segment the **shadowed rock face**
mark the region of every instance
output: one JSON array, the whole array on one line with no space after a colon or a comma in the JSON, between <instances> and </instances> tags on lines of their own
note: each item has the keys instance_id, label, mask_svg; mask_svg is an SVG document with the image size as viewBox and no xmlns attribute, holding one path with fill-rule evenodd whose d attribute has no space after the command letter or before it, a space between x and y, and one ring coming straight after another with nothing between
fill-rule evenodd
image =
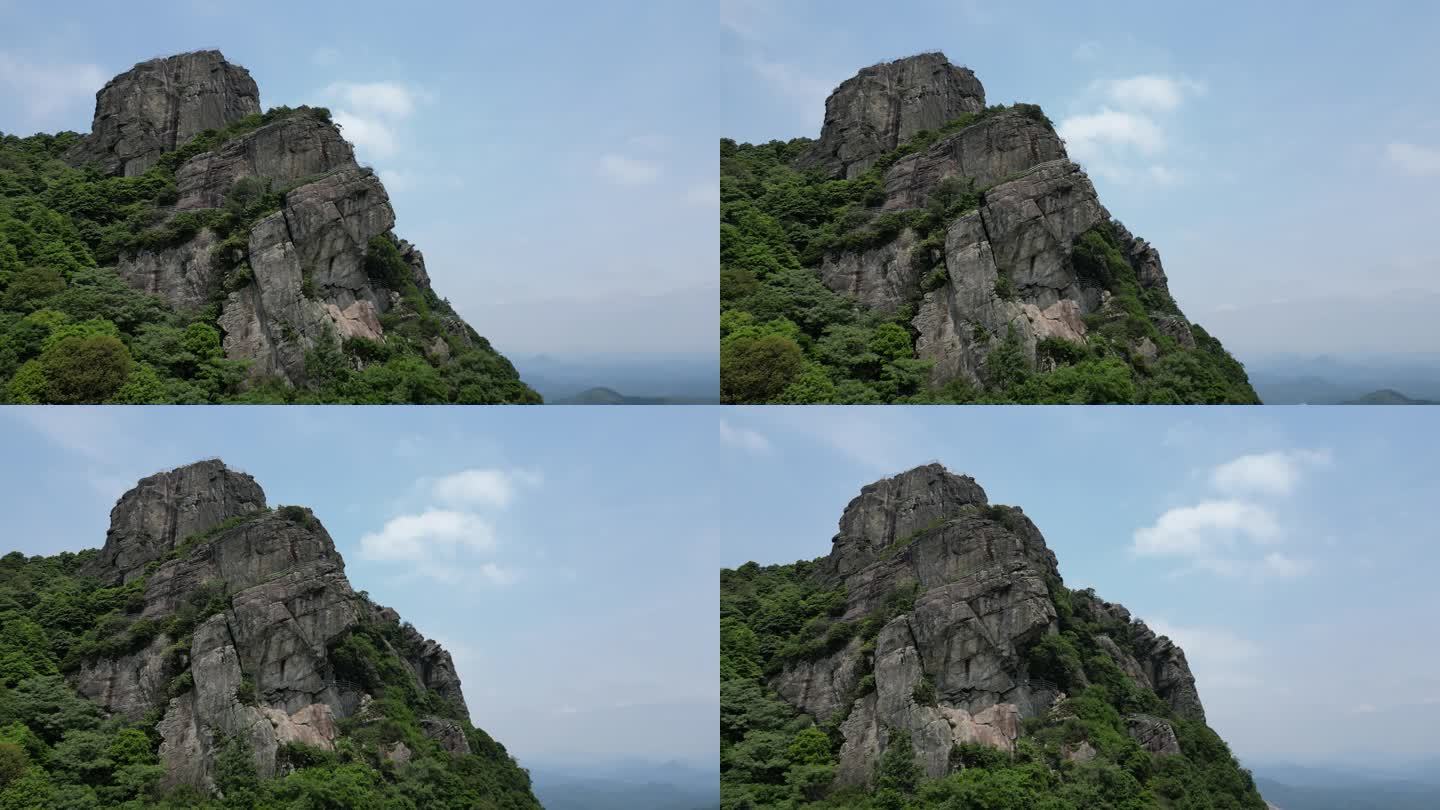
<instances>
[{"instance_id":1,"label":"shadowed rock face","mask_svg":"<svg viewBox=\"0 0 1440 810\"><path fill-rule=\"evenodd\" d=\"M144 173L162 153L176 148L204 130L221 128L248 115L260 112L258 88L246 69L228 63L218 50L205 50L142 62L116 77L97 93L92 133L66 157L76 164L96 162L108 173L132 176Z\"/></svg>"},{"instance_id":2,"label":"shadowed rock face","mask_svg":"<svg viewBox=\"0 0 1440 810\"><path fill-rule=\"evenodd\" d=\"M218 739L236 736L249 738L261 776L274 774L279 745L296 740L327 749L334 747L338 720L358 714L369 700L360 685L338 680L327 647L363 623L400 624L397 612L371 603L351 588L331 537L309 511L295 507L267 510L263 493L250 476L230 470L218 461L206 461L146 478L122 498L112 513L112 526L95 566L104 582L134 579L156 562L146 579L140 619L163 623L178 612L218 598L225 607L196 626L187 654L177 660L169 649L178 640L161 632L144 649L120 658L86 662L76 677L77 690L110 710L137 719L157 705L166 709L158 727L163 739L160 755L169 783L210 788ZM401 656L419 683L451 702L459 718L469 718L450 653L408 625L401 625ZM469 748L461 725L437 718L431 724L449 747L462 753ZM189 672L194 687L171 699L168 690L174 677ZM253 686L253 702L238 695L242 682ZM170 553L191 537L179 554Z\"/></svg>"},{"instance_id":3,"label":"shadowed rock face","mask_svg":"<svg viewBox=\"0 0 1440 810\"><path fill-rule=\"evenodd\" d=\"M932 463L864 487L844 511L831 553L816 564L815 575L826 588L844 587L847 603L840 621L859 622L881 610L896 593L914 593L913 605L883 625L869 652L858 635L844 648L819 660L790 663L770 683L783 698L821 722L845 713L837 782L842 785L868 784L892 733L908 733L928 777L944 776L953 744L973 741L1012 751L1023 719L1046 713L1062 695L1049 683L1030 680L1023 652L1044 635L1059 632L1058 612L1050 593L1051 584L1060 584L1057 563L1039 531L1019 508L992 506L977 482ZM1096 599L1085 602L1114 622L1131 625L1133 657L1112 643L1106 649L1129 676L1167 701L1179 716L1204 719L1184 655L1167 639L1159 639L1121 607ZM1131 732L1152 750L1168 754L1175 736L1166 721L1136 715ZM916 702L916 690L923 680L933 687L934 704ZM874 677L874 692L853 698L856 686L867 674Z\"/></svg>"},{"instance_id":4,"label":"shadowed rock face","mask_svg":"<svg viewBox=\"0 0 1440 810\"><path fill-rule=\"evenodd\" d=\"M984 87L970 70L950 64L942 53L923 54L869 67L840 85L827 99L825 119L819 141L799 160L802 166L820 168L836 176L850 178L861 174L879 157L923 130L935 129L965 113L984 109Z\"/></svg>"}]
</instances>

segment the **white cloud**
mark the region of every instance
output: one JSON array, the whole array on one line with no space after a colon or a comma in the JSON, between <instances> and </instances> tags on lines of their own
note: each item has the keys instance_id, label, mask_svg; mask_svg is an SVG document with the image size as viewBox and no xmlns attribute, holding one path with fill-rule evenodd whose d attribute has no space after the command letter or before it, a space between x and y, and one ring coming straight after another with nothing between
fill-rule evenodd
<instances>
[{"instance_id":1,"label":"white cloud","mask_svg":"<svg viewBox=\"0 0 1440 810\"><path fill-rule=\"evenodd\" d=\"M684 201L692 205L710 207L717 207L719 203L719 186L717 182L705 181L693 185L684 193Z\"/></svg>"},{"instance_id":2,"label":"white cloud","mask_svg":"<svg viewBox=\"0 0 1440 810\"><path fill-rule=\"evenodd\" d=\"M732 426L726 419L722 418L719 422L720 439L723 443L753 453L769 453L772 448L767 438L756 431Z\"/></svg>"},{"instance_id":3,"label":"white cloud","mask_svg":"<svg viewBox=\"0 0 1440 810\"><path fill-rule=\"evenodd\" d=\"M417 89L396 81L382 81L369 83L339 82L333 83L324 90L325 95L342 100L351 109L361 114L396 119L408 118L414 111L421 94Z\"/></svg>"},{"instance_id":4,"label":"white cloud","mask_svg":"<svg viewBox=\"0 0 1440 810\"><path fill-rule=\"evenodd\" d=\"M751 70L769 85L776 94L792 102L798 115L811 126L823 119L825 100L839 82L813 76L792 65L753 56L748 63Z\"/></svg>"},{"instance_id":5,"label":"white cloud","mask_svg":"<svg viewBox=\"0 0 1440 810\"><path fill-rule=\"evenodd\" d=\"M345 137L369 157L383 159L391 157L399 150L399 125L414 114L420 102L429 96L418 88L396 81L383 81L363 83L341 81L330 84L322 92L325 97L336 101L338 105L333 112L333 118L341 127Z\"/></svg>"},{"instance_id":6,"label":"white cloud","mask_svg":"<svg viewBox=\"0 0 1440 810\"><path fill-rule=\"evenodd\" d=\"M482 552L492 551L496 544L495 532L490 523L476 515L464 512L436 509L413 515L405 515L389 520L379 532L368 533L361 538L361 553L364 558L375 560L424 562L433 559L436 555L452 557L461 549Z\"/></svg>"},{"instance_id":7,"label":"white cloud","mask_svg":"<svg viewBox=\"0 0 1440 810\"><path fill-rule=\"evenodd\" d=\"M1261 543L1275 542L1280 535L1280 527L1274 515L1264 507L1236 500L1216 500L1172 509L1162 514L1155 524L1135 531L1133 550L1142 555L1189 555L1203 558L1219 548L1233 546L1236 540L1242 538Z\"/></svg>"},{"instance_id":8,"label":"white cloud","mask_svg":"<svg viewBox=\"0 0 1440 810\"><path fill-rule=\"evenodd\" d=\"M607 154L601 157L599 170L602 175L615 182L625 185L641 185L653 183L660 177L661 171L660 165L652 161L637 159L614 154Z\"/></svg>"},{"instance_id":9,"label":"white cloud","mask_svg":"<svg viewBox=\"0 0 1440 810\"><path fill-rule=\"evenodd\" d=\"M333 119L341 127L344 137L368 154L380 158L387 158L395 154L398 148L398 138L391 125L378 119L356 114L344 109L336 109L333 113Z\"/></svg>"},{"instance_id":10,"label":"white cloud","mask_svg":"<svg viewBox=\"0 0 1440 810\"><path fill-rule=\"evenodd\" d=\"M1186 78L1175 78L1159 75L1143 75L1121 79L1095 81L1093 87L1122 109L1135 110L1150 110L1168 112L1177 109L1187 95L1203 95L1206 89L1203 83Z\"/></svg>"},{"instance_id":11,"label":"white cloud","mask_svg":"<svg viewBox=\"0 0 1440 810\"><path fill-rule=\"evenodd\" d=\"M1162 618L1147 623L1157 634L1168 637L1184 650L1187 660L1203 687L1234 688L1251 688L1261 681L1255 672L1262 654L1262 648L1257 644L1226 629L1217 627L1173 625Z\"/></svg>"},{"instance_id":12,"label":"white cloud","mask_svg":"<svg viewBox=\"0 0 1440 810\"><path fill-rule=\"evenodd\" d=\"M488 469L470 469L442 477L434 481L429 488L432 496L440 502L453 506L474 506L502 508L507 507L514 499L520 486L538 486L543 481L539 473L527 471Z\"/></svg>"},{"instance_id":13,"label":"white cloud","mask_svg":"<svg viewBox=\"0 0 1440 810\"><path fill-rule=\"evenodd\" d=\"M1116 110L1106 107L1093 114L1073 116L1062 120L1057 126L1057 130L1075 156L1082 158L1095 155L1108 147L1132 147L1145 154L1159 153L1165 148L1165 135L1157 124L1146 115Z\"/></svg>"},{"instance_id":14,"label":"white cloud","mask_svg":"<svg viewBox=\"0 0 1440 810\"><path fill-rule=\"evenodd\" d=\"M33 123L49 122L52 116L78 106L93 104L96 92L105 84L109 76L99 67L92 64L41 64L7 51L0 51L0 87L7 87L6 94L18 98L29 120Z\"/></svg>"},{"instance_id":15,"label":"white cloud","mask_svg":"<svg viewBox=\"0 0 1440 810\"><path fill-rule=\"evenodd\" d=\"M1400 142L1387 144L1386 155L1390 162L1409 174L1416 176L1440 174L1440 147L1432 147Z\"/></svg>"},{"instance_id":16,"label":"white cloud","mask_svg":"<svg viewBox=\"0 0 1440 810\"><path fill-rule=\"evenodd\" d=\"M1294 491L1306 467L1328 465L1331 457L1328 450L1295 450L1246 455L1220 465L1211 472L1211 483L1217 490L1232 494L1254 494L1287 495Z\"/></svg>"}]
</instances>

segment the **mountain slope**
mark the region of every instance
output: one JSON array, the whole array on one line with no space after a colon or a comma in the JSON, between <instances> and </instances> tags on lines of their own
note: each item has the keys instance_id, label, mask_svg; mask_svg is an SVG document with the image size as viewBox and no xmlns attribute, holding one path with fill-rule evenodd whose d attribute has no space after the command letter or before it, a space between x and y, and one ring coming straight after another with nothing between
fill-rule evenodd
<instances>
[{"instance_id":1,"label":"mountain slope","mask_svg":"<svg viewBox=\"0 0 1440 810\"><path fill-rule=\"evenodd\" d=\"M1244 370L1205 330L1187 320L1171 296L1158 252L1109 216L1084 171L1070 160L1048 117L1035 105L985 106L984 90L975 75L935 52L868 67L831 93L820 138L753 145L721 140L722 395L727 402L1057 402L1256 403Z\"/></svg>"},{"instance_id":2,"label":"mountain slope","mask_svg":"<svg viewBox=\"0 0 1440 810\"><path fill-rule=\"evenodd\" d=\"M196 807L223 795L223 806L378 807L453 806L538 809L527 777L501 745L472 725L450 655L394 613L352 589L332 540L311 510L295 506L270 507L254 479L208 460L146 478L117 502L103 548L45 558L6 554L0 568L0 806L134 806Z\"/></svg>"},{"instance_id":3,"label":"mountain slope","mask_svg":"<svg viewBox=\"0 0 1440 810\"><path fill-rule=\"evenodd\" d=\"M1038 529L1015 507L991 505L977 484L934 463L869 485L846 508L830 554L815 561L763 568L753 563L722 572L722 807L816 806L836 807L1136 808L1147 807L1262 808L1252 780L1208 725L1184 652L1125 611L1087 591L1067 590Z\"/></svg>"},{"instance_id":4,"label":"mountain slope","mask_svg":"<svg viewBox=\"0 0 1440 810\"><path fill-rule=\"evenodd\" d=\"M227 62L218 51L200 51L140 63L98 91L92 133L0 137L0 400L24 403L374 402L539 402L510 365L433 291L421 251L394 235L395 212L377 175L358 163L326 109L278 107L261 113L258 88L245 69Z\"/></svg>"}]
</instances>

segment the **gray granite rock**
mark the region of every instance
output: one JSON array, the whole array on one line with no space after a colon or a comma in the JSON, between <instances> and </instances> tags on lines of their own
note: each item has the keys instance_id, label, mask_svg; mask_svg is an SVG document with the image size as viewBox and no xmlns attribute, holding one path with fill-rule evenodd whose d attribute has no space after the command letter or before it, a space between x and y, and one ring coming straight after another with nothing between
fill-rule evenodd
<instances>
[{"instance_id":1,"label":"gray granite rock","mask_svg":"<svg viewBox=\"0 0 1440 810\"><path fill-rule=\"evenodd\" d=\"M938 184L949 177L971 182L976 189L986 189L1038 165L1067 157L1064 148L1056 132L1044 121L1027 115L1021 110L1011 109L986 117L977 123L939 140L925 151L901 158L887 171L884 180L886 198L882 208L889 210L924 207Z\"/></svg>"},{"instance_id":2,"label":"gray granite rock","mask_svg":"<svg viewBox=\"0 0 1440 810\"><path fill-rule=\"evenodd\" d=\"M228 141L215 150L192 157L175 172L179 196L174 208L179 211L221 207L236 182L244 177L269 181L276 190L286 188L304 179L356 165L352 148L343 138L335 125L302 112L266 125L254 131Z\"/></svg>"},{"instance_id":3,"label":"gray granite rock","mask_svg":"<svg viewBox=\"0 0 1440 810\"><path fill-rule=\"evenodd\" d=\"M855 177L871 166L877 158L923 130L934 130L963 114L984 109L984 88L971 70L952 65L942 53L926 53L864 68L854 77L842 83L826 100L825 120L819 140L796 162L802 167L818 167L838 177Z\"/></svg>"},{"instance_id":4,"label":"gray granite rock","mask_svg":"<svg viewBox=\"0 0 1440 810\"><path fill-rule=\"evenodd\" d=\"M142 62L111 80L97 94L91 133L65 157L76 166L94 162L108 173L132 176L144 173L162 153L173 150L207 129L218 129L260 111L258 87L244 68L228 63L218 50L204 50Z\"/></svg>"},{"instance_id":5,"label":"gray granite rock","mask_svg":"<svg viewBox=\"0 0 1440 810\"><path fill-rule=\"evenodd\" d=\"M176 246L155 251L146 250L132 255L122 255L117 262L116 272L133 288L162 298L178 311L193 312L208 304L220 283L220 275L212 253L217 241L213 232L205 227L188 241Z\"/></svg>"}]
</instances>

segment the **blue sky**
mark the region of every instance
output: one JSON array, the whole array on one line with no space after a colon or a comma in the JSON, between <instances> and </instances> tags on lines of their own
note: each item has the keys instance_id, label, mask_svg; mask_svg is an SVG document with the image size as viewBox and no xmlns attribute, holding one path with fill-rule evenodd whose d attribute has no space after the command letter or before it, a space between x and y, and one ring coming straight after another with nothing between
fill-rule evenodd
<instances>
[{"instance_id":1,"label":"blue sky","mask_svg":"<svg viewBox=\"0 0 1440 810\"><path fill-rule=\"evenodd\" d=\"M592 764L624 757L714 765L719 752L714 723L718 713L718 536L707 516L715 512L715 416L704 409L584 409L542 410L489 408L239 408L212 408L0 408L0 490L7 551L46 554L102 546L113 501L142 476L216 455L256 478L271 505L298 504L312 507L345 558L350 581L448 647L456 661L473 719L528 764Z\"/></svg>"},{"instance_id":2,"label":"blue sky","mask_svg":"<svg viewBox=\"0 0 1440 810\"><path fill-rule=\"evenodd\" d=\"M1433 351L1440 345L1440 275L1432 242L1433 186L1440 177L1440 85L1429 78L1440 73L1440 6L1429 2L1323 3L1299 2L1176 4L1127 0L1095 6L1051 0L1018 4L947 0L902 0L883 9L854 0L721 0L721 127L727 136L755 142L819 134L826 94L865 65L935 49L976 71L991 103L1038 102L1057 124L1073 157L1086 167L1111 213L1160 250L1176 297L1190 317L1204 325L1242 359L1269 353L1343 354Z\"/></svg>"},{"instance_id":3,"label":"blue sky","mask_svg":"<svg viewBox=\"0 0 1440 810\"><path fill-rule=\"evenodd\" d=\"M1191 408L889 408L733 408L719 416L723 458L719 483L727 508L718 512L722 565L789 562L826 555L845 506L867 483L933 460L976 478L994 502L1021 506L1042 531L1069 587L1092 587L1183 645L1211 723L1248 762L1381 764L1440 754L1440 653L1430 641L1429 618L1440 611L1435 579L1440 563L1433 499L1440 490L1440 433L1427 409L1294 407L1279 409Z\"/></svg>"},{"instance_id":4,"label":"blue sky","mask_svg":"<svg viewBox=\"0 0 1440 810\"><path fill-rule=\"evenodd\" d=\"M249 69L260 87L262 107L303 103L331 106L362 162L379 170L397 208L397 232L423 249L436 289L504 353L714 352L717 330L718 198L714 88L718 81L716 12L711 4L634 0L605 3L463 3L299 2L195 0L129 6L87 1L67 6L0 0L0 132L89 130L95 92L112 76L147 58L202 48L220 48L229 60Z\"/></svg>"}]
</instances>

